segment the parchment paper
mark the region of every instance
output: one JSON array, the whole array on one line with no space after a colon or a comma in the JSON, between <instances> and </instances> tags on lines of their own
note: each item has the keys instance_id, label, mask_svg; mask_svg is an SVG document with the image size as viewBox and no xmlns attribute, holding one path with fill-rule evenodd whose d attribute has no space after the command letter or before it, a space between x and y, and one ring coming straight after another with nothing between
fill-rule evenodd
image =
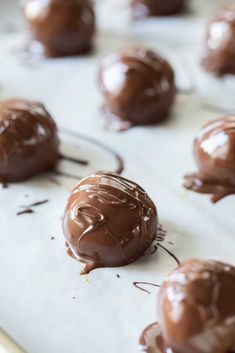
<instances>
[{"instance_id":1,"label":"parchment paper","mask_svg":"<svg viewBox=\"0 0 235 353\"><path fill-rule=\"evenodd\" d=\"M205 122L221 114L212 107L205 106L207 100L199 88L198 82L205 78L198 63L203 52L203 35L206 18L221 1L195 1L192 5L195 10L186 16L135 22L131 20L125 1L113 1L109 0L97 2L99 32L94 53L89 57L44 60L27 57L23 50L27 36L14 1L1 0L2 14L0 40L0 98L19 96L36 99L45 103L58 125L90 136L115 149L125 160L124 175L140 183L149 193L158 207L160 222L169 233L163 245L183 260L193 256L222 260L235 264L234 254L235 196L228 197L213 206L208 196L187 192L181 187L184 174L195 170L192 154L192 142L196 133ZM133 281L147 281L160 284L166 274L176 266L176 262L161 249L153 255L144 257L135 263L124 268L100 269L93 272L87 277L80 277L81 264L67 256L61 226L61 219L69 193L76 181L56 176L59 185L50 179L52 175L44 175L0 190L0 324L30 353L137 353L138 337L145 326L156 320L156 296L158 289L154 287L147 287L151 295L137 289L133 285ZM100 57L121 47L142 44L154 48L167 57L173 64L177 74L177 83L179 91L171 119L160 126L138 127L123 133L116 133L105 130L100 108L102 101L96 81ZM98 169L115 169L116 161L104 151L61 134L62 144L74 150L74 143L79 145L77 152L80 158L88 158L91 163L88 167L77 166L75 172L82 176ZM16 216L21 207L48 198L48 203L34 208L35 213ZM219 107L225 103L214 97L214 104Z\"/></svg>"}]
</instances>

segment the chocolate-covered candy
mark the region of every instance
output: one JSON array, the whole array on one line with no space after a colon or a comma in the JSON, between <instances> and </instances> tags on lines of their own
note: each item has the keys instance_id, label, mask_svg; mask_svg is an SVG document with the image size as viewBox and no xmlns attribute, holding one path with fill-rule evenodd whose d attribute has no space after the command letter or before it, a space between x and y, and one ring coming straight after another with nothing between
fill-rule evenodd
<instances>
[{"instance_id":1,"label":"chocolate-covered candy","mask_svg":"<svg viewBox=\"0 0 235 353\"><path fill-rule=\"evenodd\" d=\"M103 172L98 172L85 178L77 184L70 197L65 212L63 222L63 228L70 252L75 258L85 264L82 274L87 273L96 268L101 267L113 267L126 265L134 261L142 255L151 244L156 235L156 230L158 221L156 207L145 191L135 183L113 173Z\"/></svg>"},{"instance_id":2,"label":"chocolate-covered candy","mask_svg":"<svg viewBox=\"0 0 235 353\"><path fill-rule=\"evenodd\" d=\"M19 99L0 101L0 182L15 182L25 180L38 173L49 170L54 168L58 160L58 145L57 128L52 118L43 105L37 102Z\"/></svg>"},{"instance_id":3,"label":"chocolate-covered candy","mask_svg":"<svg viewBox=\"0 0 235 353\"><path fill-rule=\"evenodd\" d=\"M131 0L131 4L133 11L135 17L139 18L151 16L164 16L177 14L183 10L185 4L185 0Z\"/></svg>"},{"instance_id":4,"label":"chocolate-covered candy","mask_svg":"<svg viewBox=\"0 0 235 353\"><path fill-rule=\"evenodd\" d=\"M235 193L235 116L226 116L219 119L212 121L203 127L197 136L194 142L194 154L198 168L198 172L194 174L185 176L186 181L185 186L186 188L197 192L206 193L212 193L212 201L215 202L227 195Z\"/></svg>"},{"instance_id":5,"label":"chocolate-covered candy","mask_svg":"<svg viewBox=\"0 0 235 353\"><path fill-rule=\"evenodd\" d=\"M176 90L174 77L174 73L168 62L152 51L142 48L130 48L122 50L103 59L100 70L99 77L99 82L104 98L104 109L111 121L119 123L119 128L125 128L136 125L152 124L157 123L165 119L168 115L174 99Z\"/></svg>"},{"instance_id":6,"label":"chocolate-covered candy","mask_svg":"<svg viewBox=\"0 0 235 353\"><path fill-rule=\"evenodd\" d=\"M92 43L95 30L95 16L92 2L88 0L23 0L23 9L25 17L31 32L32 41L30 46L32 51L42 53L49 57L55 57L82 54L90 50L92 46Z\"/></svg>"},{"instance_id":7,"label":"chocolate-covered candy","mask_svg":"<svg viewBox=\"0 0 235 353\"><path fill-rule=\"evenodd\" d=\"M219 9L211 20L208 26L206 43L207 49L207 55L203 61L203 65L206 70L213 72L218 75L231 74L235 74L235 5L231 5Z\"/></svg>"},{"instance_id":8,"label":"chocolate-covered candy","mask_svg":"<svg viewBox=\"0 0 235 353\"><path fill-rule=\"evenodd\" d=\"M235 295L235 268L227 264L214 261L204 261L196 259L192 259L183 263L167 277L160 290L158 300L158 323L153 324L146 328L141 337L140 342L143 352L152 353L166 352L191 353L223 353L232 352L235 346L235 303L234 299Z\"/></svg>"},{"instance_id":9,"label":"chocolate-covered candy","mask_svg":"<svg viewBox=\"0 0 235 353\"><path fill-rule=\"evenodd\" d=\"M232 351L235 345L235 268L227 264L213 261L202 261L195 259L187 261L169 275L160 290L158 305L158 309L159 323L161 330L165 348L169 348L178 353L224 353Z\"/></svg>"}]
</instances>

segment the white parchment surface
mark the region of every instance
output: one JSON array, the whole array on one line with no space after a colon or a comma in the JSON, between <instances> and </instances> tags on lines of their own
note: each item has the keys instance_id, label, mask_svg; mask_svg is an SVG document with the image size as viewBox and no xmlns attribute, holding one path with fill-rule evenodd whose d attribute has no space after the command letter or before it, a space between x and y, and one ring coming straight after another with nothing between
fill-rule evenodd
<instances>
[{"instance_id":1,"label":"white parchment surface","mask_svg":"<svg viewBox=\"0 0 235 353\"><path fill-rule=\"evenodd\" d=\"M220 115L216 107L226 111L226 102L214 97L208 106L204 93L212 91L210 85L201 93L198 83L204 80L204 89L207 83L198 63L203 51L203 35L206 18L221 1L195 1L192 5L193 11L186 16L152 20L136 23L131 20L125 1L97 1L97 7L99 31L94 54L86 57L46 60L30 58L22 51L27 35L18 12L16 1L0 0L1 23L0 28L0 99L15 96L35 99L44 102L59 126L86 134L110 146L123 156L125 161L124 175L140 183L149 193L157 205L161 223L168 232L164 245L182 260L193 256L222 260L235 264L235 213L234 208L235 196L228 197L215 205L211 204L208 196L187 192L181 187L184 174L195 170L192 154L192 141L196 133L205 122ZM156 301L157 287L148 287L151 295L136 289L133 285L133 281L147 281L160 284L166 274L176 266L176 262L161 249L152 256L145 257L133 264L123 268L94 270L88 277L80 277L81 264L66 256L61 220L66 202L75 180L55 176L61 185L56 184L49 174L18 184L11 184L8 189L0 189L0 324L30 353L136 353L139 334L145 326L156 320ZM97 85L97 70L102 56L124 46L139 44L148 45L166 56L172 63L176 71L179 90L172 117L169 121L159 126L139 127L123 133L116 133L105 130L100 108L102 100ZM78 148L76 153L91 162L88 167L79 166L75 168L78 175L85 175L97 169L115 169L115 160L103 150L98 150L91 144L85 144L62 134L61 139L66 148ZM35 213L16 216L21 207L48 198L48 203L34 208ZM225 96L231 97L231 86Z\"/></svg>"}]
</instances>

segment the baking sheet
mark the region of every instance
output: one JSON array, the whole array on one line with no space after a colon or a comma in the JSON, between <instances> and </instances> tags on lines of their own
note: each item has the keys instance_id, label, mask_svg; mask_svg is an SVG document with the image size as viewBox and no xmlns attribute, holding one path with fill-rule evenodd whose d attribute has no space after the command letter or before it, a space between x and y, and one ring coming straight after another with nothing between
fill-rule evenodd
<instances>
[{"instance_id":1,"label":"baking sheet","mask_svg":"<svg viewBox=\"0 0 235 353\"><path fill-rule=\"evenodd\" d=\"M205 122L218 116L219 112L205 105L205 96L197 91L190 94L192 88L198 87L197 79L203 76L197 63L202 52L203 25L206 17L219 2L197 1L193 3L195 10L194 15L135 23L131 21L124 1L98 1L99 29L95 54L87 57L50 60L34 59L26 56L23 49L27 34L16 11L17 2L1 0L2 14L0 41L0 98L18 96L40 100L45 103L60 128L66 128L93 138L111 147L125 159L124 175L140 183L149 193L157 205L161 223L168 232L164 245L182 260L194 256L223 260L235 264L234 255L234 204L235 196L228 197L215 205L211 204L208 196L187 192L181 187L183 175L195 170L192 154L192 141L197 131ZM156 320L155 308L157 288L147 287L151 294L139 290L132 285L136 281L145 281L160 284L166 274L176 266L175 261L163 249L124 268L99 269L84 277L78 276L82 265L67 256L61 226L61 220L66 202L75 180L47 174L0 190L0 323L29 353L109 353L137 353L138 337L145 326ZM177 84L181 91L178 95L171 120L159 126L133 128L125 133L115 133L105 130L100 107L102 101L96 82L99 61L103 55L124 46L144 44L152 47L165 55L173 64L177 73ZM116 159L105 150L64 135L61 129L61 139L68 153L78 147L78 157L89 160L89 166L72 166L81 177L97 169L116 169ZM45 199L50 202L34 208L35 213L16 216L21 207ZM216 97L214 102L221 104ZM69 166L61 166L67 170Z\"/></svg>"}]
</instances>

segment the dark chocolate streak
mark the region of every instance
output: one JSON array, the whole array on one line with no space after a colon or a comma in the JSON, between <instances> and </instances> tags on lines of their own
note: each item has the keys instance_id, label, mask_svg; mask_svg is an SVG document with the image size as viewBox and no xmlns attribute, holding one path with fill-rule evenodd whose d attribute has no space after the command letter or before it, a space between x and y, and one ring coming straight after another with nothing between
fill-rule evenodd
<instances>
[{"instance_id":1,"label":"dark chocolate streak","mask_svg":"<svg viewBox=\"0 0 235 353\"><path fill-rule=\"evenodd\" d=\"M24 210L18 212L17 215L17 216L25 214L30 214L35 212L31 209L29 207L28 209L24 209Z\"/></svg>"},{"instance_id":2,"label":"dark chocolate streak","mask_svg":"<svg viewBox=\"0 0 235 353\"><path fill-rule=\"evenodd\" d=\"M158 247L159 246L155 245L154 244L153 249L150 253L150 255L152 255L156 253L158 249Z\"/></svg>"},{"instance_id":3,"label":"dark chocolate streak","mask_svg":"<svg viewBox=\"0 0 235 353\"><path fill-rule=\"evenodd\" d=\"M50 201L47 199L44 200L35 202L27 206L22 206L20 207L26 208L30 208L42 205L47 203Z\"/></svg>"},{"instance_id":4,"label":"dark chocolate streak","mask_svg":"<svg viewBox=\"0 0 235 353\"><path fill-rule=\"evenodd\" d=\"M159 243L157 243L157 247L158 246L167 252L176 262L178 266L179 266L181 262L180 261L175 254L170 251L161 244Z\"/></svg>"},{"instance_id":5,"label":"dark chocolate streak","mask_svg":"<svg viewBox=\"0 0 235 353\"><path fill-rule=\"evenodd\" d=\"M155 240L160 242L164 241L167 234L167 232L160 223L159 225L158 223L157 231L156 235Z\"/></svg>"},{"instance_id":6,"label":"dark chocolate streak","mask_svg":"<svg viewBox=\"0 0 235 353\"><path fill-rule=\"evenodd\" d=\"M120 174L123 172L124 168L124 164L123 160L119 154L110 147L97 140L93 138L82 134L77 132L72 131L66 128L61 127L60 130L66 134L85 141L89 142L94 145L95 145L104 150L108 152L115 157L115 158L117 162L117 168L114 172L118 174Z\"/></svg>"},{"instance_id":7,"label":"dark chocolate streak","mask_svg":"<svg viewBox=\"0 0 235 353\"><path fill-rule=\"evenodd\" d=\"M158 287L159 289L160 285L148 282L133 282L133 284L136 288L149 294L151 294L151 292L146 289L139 286L140 285L145 285L157 287Z\"/></svg>"},{"instance_id":8,"label":"dark chocolate streak","mask_svg":"<svg viewBox=\"0 0 235 353\"><path fill-rule=\"evenodd\" d=\"M47 200L39 201L35 202L30 205L26 206L20 206L24 208L24 210L18 212L17 215L28 214L33 213L35 212L31 209L34 207L35 207L45 204L49 202L49 200L45 199Z\"/></svg>"},{"instance_id":9,"label":"dark chocolate streak","mask_svg":"<svg viewBox=\"0 0 235 353\"><path fill-rule=\"evenodd\" d=\"M63 155L64 154L59 154L59 158L65 160L66 160L73 163L83 165L83 166L87 166L89 163L88 161L72 157Z\"/></svg>"}]
</instances>

